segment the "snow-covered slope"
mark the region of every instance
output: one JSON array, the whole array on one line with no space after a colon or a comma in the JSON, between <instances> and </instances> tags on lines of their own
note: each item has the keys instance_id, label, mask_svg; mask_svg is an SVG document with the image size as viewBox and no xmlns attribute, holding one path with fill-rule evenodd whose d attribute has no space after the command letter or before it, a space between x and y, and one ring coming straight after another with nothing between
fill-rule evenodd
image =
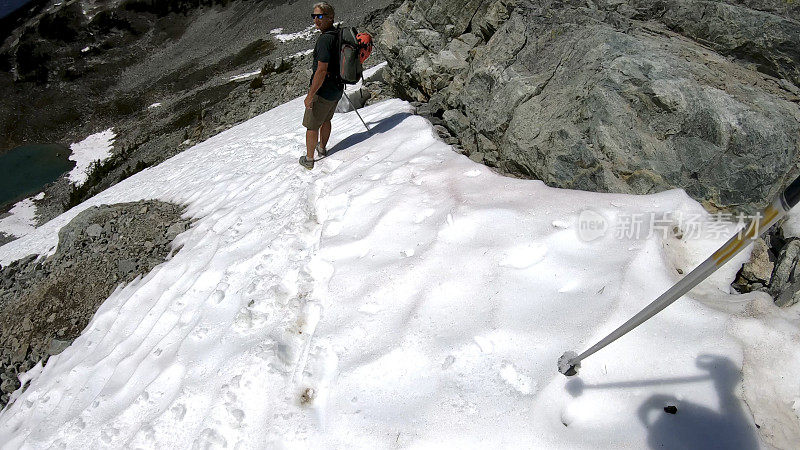
<instances>
[{"instance_id":1,"label":"snow-covered slope","mask_svg":"<svg viewBox=\"0 0 800 450\"><path fill-rule=\"evenodd\" d=\"M704 216L703 209L679 190L642 197L550 189L540 182L502 177L456 153L436 138L431 125L397 99L360 110L376 134L368 136L354 112L335 116L330 155L309 172L296 163L304 148L302 99L297 99L210 139L111 188L0 250L3 264L31 252L51 252L59 228L88 205L154 198L186 204L197 224L176 239L181 251L147 276L113 292L75 343L49 363L0 418L2 448L34 447L107 448L439 447L617 448L788 445L798 439L798 309L779 310L762 294L732 296L727 287L744 255L651 321L585 362L579 378L567 379L556 371L556 360L564 350L583 350L659 294L728 237L683 240L657 234L630 240L611 232L589 243L576 233L580 213L589 208L610 221L640 213L679 212ZM666 405L678 406L675 416L662 411Z\"/></svg>"}]
</instances>

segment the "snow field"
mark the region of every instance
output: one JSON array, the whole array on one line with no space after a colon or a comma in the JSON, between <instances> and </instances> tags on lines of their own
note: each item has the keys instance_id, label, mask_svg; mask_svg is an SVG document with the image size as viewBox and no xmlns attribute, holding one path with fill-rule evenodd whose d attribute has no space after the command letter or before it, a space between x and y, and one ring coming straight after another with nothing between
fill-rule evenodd
<instances>
[{"instance_id":1,"label":"snow field","mask_svg":"<svg viewBox=\"0 0 800 450\"><path fill-rule=\"evenodd\" d=\"M624 240L609 235L590 243L577 239L576 219L588 207L610 218L623 213L703 210L680 190L642 197L551 189L540 182L502 177L454 152L437 138L430 124L397 99L359 110L375 132L370 137L354 113L334 116L331 154L309 172L296 163L304 148L302 99L296 99L216 136L155 167L144 170L1 249L2 263L28 254L53 252L57 230L83 209L95 204L154 198L186 204L196 224L176 239L174 257L144 277L113 292L75 343L50 361L15 402L0 415L0 441L8 447L320 448L455 447L596 448L721 444L782 446L798 436L798 384L773 370L778 360L789 370L800 366L796 343L798 308L778 310L762 295L729 296L727 287L746 254L641 327L586 361L578 378L567 379L556 371L556 360L566 350L582 350L604 336L675 282L722 242L660 238ZM675 417L663 412L668 403L679 407Z\"/></svg>"}]
</instances>

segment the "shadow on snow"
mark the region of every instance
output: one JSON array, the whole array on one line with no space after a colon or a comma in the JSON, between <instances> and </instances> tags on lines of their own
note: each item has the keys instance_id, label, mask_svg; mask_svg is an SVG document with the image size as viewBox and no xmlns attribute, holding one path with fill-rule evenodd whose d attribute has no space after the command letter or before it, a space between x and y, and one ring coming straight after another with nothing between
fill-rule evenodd
<instances>
[{"instance_id":1,"label":"shadow on snow","mask_svg":"<svg viewBox=\"0 0 800 450\"><path fill-rule=\"evenodd\" d=\"M385 133L398 125L413 114L405 112L403 113L397 113L382 119L376 122L371 122L367 124L371 127L371 133L365 130L359 133L349 136L336 144L328 150L327 157L352 146L359 144L375 134Z\"/></svg>"},{"instance_id":2,"label":"shadow on snow","mask_svg":"<svg viewBox=\"0 0 800 450\"><path fill-rule=\"evenodd\" d=\"M638 409L638 416L643 425L649 430L648 445L652 448L693 449L699 448L710 449L754 449L759 447L758 439L753 430L752 419L744 410L741 402L734 393L741 378L740 369L728 358L711 355L701 355L697 361L697 367L708 371L708 375L679 378L672 378L586 385L578 378L571 379L566 386L567 391L574 397L579 396L587 389L628 388L707 381L713 381L719 401L718 411L703 405L679 399L672 395L656 394L648 398ZM670 405L677 407L677 413L669 414L665 412L665 407Z\"/></svg>"}]
</instances>

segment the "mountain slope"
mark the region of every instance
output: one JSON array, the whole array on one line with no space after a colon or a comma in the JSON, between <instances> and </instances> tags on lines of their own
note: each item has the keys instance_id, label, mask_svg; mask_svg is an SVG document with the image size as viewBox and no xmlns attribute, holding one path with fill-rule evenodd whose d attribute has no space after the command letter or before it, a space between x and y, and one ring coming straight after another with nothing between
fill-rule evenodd
<instances>
[{"instance_id":1,"label":"mountain slope","mask_svg":"<svg viewBox=\"0 0 800 450\"><path fill-rule=\"evenodd\" d=\"M630 446L765 445L786 446L798 437L797 383L772 370L777 357L786 371L800 368L796 347L798 307L779 311L764 294L727 295L727 287L746 254L637 331L585 362L580 378L568 380L556 372L556 359L564 350L582 348L599 338L663 290L725 240L735 227L723 223L721 236L680 239L670 232L628 238L615 227L636 214L680 213L708 219L702 207L678 190L644 197L550 189L540 182L502 177L456 153L436 138L432 125L399 100L384 101L360 111L375 133L369 136L354 113L335 115L331 154L310 173L296 164L304 144L301 97L218 135L103 192L2 249L3 263L31 252L48 252L57 229L89 205L152 198L186 204L196 224L176 239L177 254L143 278L117 290L104 303L80 338L42 370L27 374L33 382L0 417L0 440L5 446L130 447L379 447L448 445L588 448ZM608 219L608 233L589 243L578 238L579 214L588 208ZM662 411L666 405L678 406L675 417Z\"/></svg>"}]
</instances>

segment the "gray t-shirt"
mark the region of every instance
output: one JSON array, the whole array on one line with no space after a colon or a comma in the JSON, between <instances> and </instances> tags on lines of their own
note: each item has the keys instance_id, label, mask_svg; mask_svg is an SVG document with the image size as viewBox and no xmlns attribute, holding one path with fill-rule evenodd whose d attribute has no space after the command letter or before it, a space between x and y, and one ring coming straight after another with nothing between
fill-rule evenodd
<instances>
[{"instance_id":1,"label":"gray t-shirt","mask_svg":"<svg viewBox=\"0 0 800 450\"><path fill-rule=\"evenodd\" d=\"M317 92L322 98L332 101L337 101L341 98L345 85L334 82L329 74L338 74L339 68L339 63L338 50L336 47L336 36L335 31L330 31L322 34L318 39L313 53L312 78L313 82L313 74L317 71L318 62L328 63L328 73L321 87Z\"/></svg>"}]
</instances>

